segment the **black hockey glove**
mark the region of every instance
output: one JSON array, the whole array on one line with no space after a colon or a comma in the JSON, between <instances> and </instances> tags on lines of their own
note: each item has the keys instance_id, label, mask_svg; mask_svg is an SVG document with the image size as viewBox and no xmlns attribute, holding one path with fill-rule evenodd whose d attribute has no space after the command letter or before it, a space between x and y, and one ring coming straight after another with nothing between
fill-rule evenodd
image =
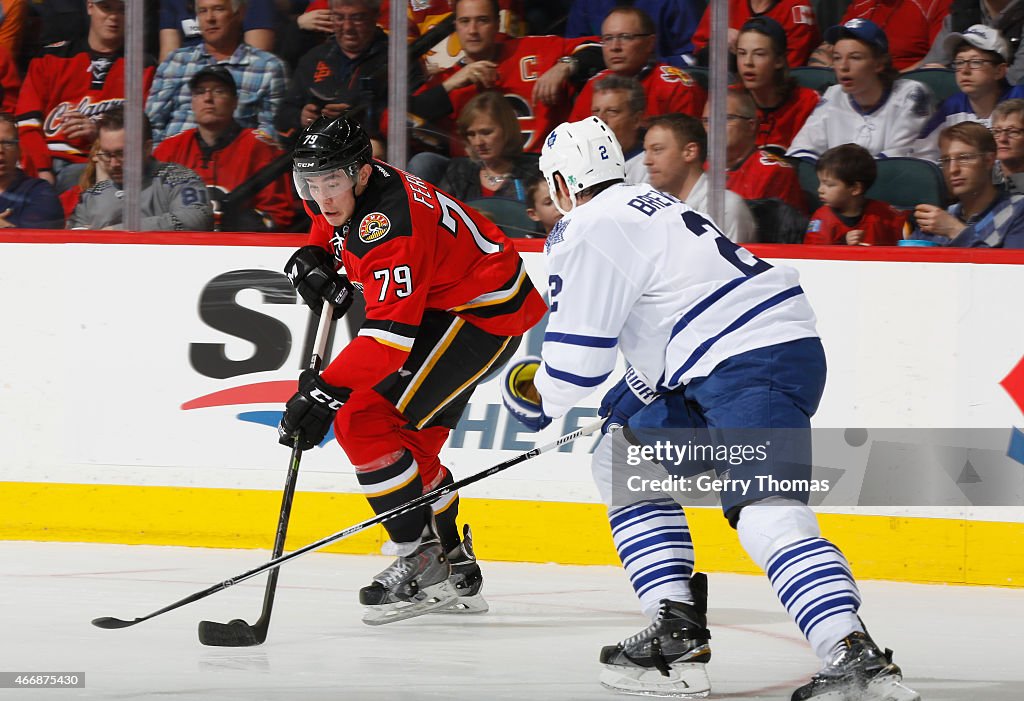
<instances>
[{"instance_id":1,"label":"black hockey glove","mask_svg":"<svg viewBox=\"0 0 1024 701\"><path fill-rule=\"evenodd\" d=\"M292 284L306 303L315 313L320 314L325 300L334 306L333 319L340 319L347 311L353 302L354 288L347 277L335 271L334 259L329 252L319 246L309 245L297 250L286 263L285 272Z\"/></svg>"},{"instance_id":2,"label":"black hockey glove","mask_svg":"<svg viewBox=\"0 0 1024 701\"><path fill-rule=\"evenodd\" d=\"M336 413L350 396L351 390L347 388L328 385L315 370L306 370L301 373L299 380L299 391L288 401L279 426L279 443L290 447L295 445L295 435L300 435L299 450L308 450L320 444L328 433Z\"/></svg>"}]
</instances>

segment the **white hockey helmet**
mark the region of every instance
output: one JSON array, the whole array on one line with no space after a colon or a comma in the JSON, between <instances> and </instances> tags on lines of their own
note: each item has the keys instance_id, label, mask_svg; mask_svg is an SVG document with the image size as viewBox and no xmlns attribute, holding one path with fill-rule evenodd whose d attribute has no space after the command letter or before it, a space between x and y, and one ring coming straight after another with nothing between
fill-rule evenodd
<instances>
[{"instance_id":1,"label":"white hockey helmet","mask_svg":"<svg viewBox=\"0 0 1024 701\"><path fill-rule=\"evenodd\" d=\"M558 203L554 175L559 172L567 184L574 209L576 205L576 194L596 185L610 181L625 179L625 161L621 147L611 129L599 118L592 116L577 122L560 124L546 138L539 161L539 166L547 182L553 203L563 215L569 214Z\"/></svg>"}]
</instances>

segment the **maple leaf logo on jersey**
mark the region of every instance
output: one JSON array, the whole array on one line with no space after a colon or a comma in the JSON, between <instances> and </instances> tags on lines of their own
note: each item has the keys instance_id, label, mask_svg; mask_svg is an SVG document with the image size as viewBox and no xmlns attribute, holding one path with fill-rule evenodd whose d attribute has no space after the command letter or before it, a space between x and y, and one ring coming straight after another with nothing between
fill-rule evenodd
<instances>
[{"instance_id":1,"label":"maple leaf logo on jersey","mask_svg":"<svg viewBox=\"0 0 1024 701\"><path fill-rule=\"evenodd\" d=\"M324 61L318 61L313 77L314 82L319 82L331 76L332 72L329 66Z\"/></svg>"},{"instance_id":2,"label":"maple leaf logo on jersey","mask_svg":"<svg viewBox=\"0 0 1024 701\"><path fill-rule=\"evenodd\" d=\"M669 83L680 83L688 87L692 86L694 82L693 78L686 72L675 66L664 65L660 67L660 77L662 81Z\"/></svg>"},{"instance_id":3,"label":"maple leaf logo on jersey","mask_svg":"<svg viewBox=\"0 0 1024 701\"><path fill-rule=\"evenodd\" d=\"M390 221L386 215L380 212L372 212L364 217L360 223L358 233L359 239L365 243L372 243L379 240L388 234L391 226Z\"/></svg>"},{"instance_id":4,"label":"maple leaf logo on jersey","mask_svg":"<svg viewBox=\"0 0 1024 701\"><path fill-rule=\"evenodd\" d=\"M568 223L563 219L561 219L555 223L545 241L545 252L549 252L554 245L564 240L564 236L563 233Z\"/></svg>"}]
</instances>

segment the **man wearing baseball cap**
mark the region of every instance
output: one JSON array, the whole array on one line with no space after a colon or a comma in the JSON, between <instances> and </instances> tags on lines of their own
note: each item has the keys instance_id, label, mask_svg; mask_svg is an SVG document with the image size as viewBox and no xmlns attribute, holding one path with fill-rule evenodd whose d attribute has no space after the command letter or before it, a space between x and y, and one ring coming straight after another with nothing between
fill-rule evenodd
<instances>
[{"instance_id":1,"label":"man wearing baseball cap","mask_svg":"<svg viewBox=\"0 0 1024 701\"><path fill-rule=\"evenodd\" d=\"M1009 44L997 29L982 24L975 24L960 32L950 33L943 42L946 49L953 58L952 65L959 91L943 101L924 128L915 149L914 156L932 161L939 157L938 135L945 128L961 122L974 121L990 127L992 113L997 104L1007 99L1024 97L1024 87L1011 87L1006 78L1008 63L1011 57Z\"/></svg>"},{"instance_id":2,"label":"man wearing baseball cap","mask_svg":"<svg viewBox=\"0 0 1024 701\"><path fill-rule=\"evenodd\" d=\"M855 143L865 148L875 157L907 156L912 154L916 142L932 111L932 95L925 86L915 81L902 79L893 67L886 34L877 24L867 19L856 18L830 28L825 33L825 41L833 45L833 66L838 84L827 89L821 102L794 138L786 155L814 161L829 148L846 143Z\"/></svg>"},{"instance_id":3,"label":"man wearing baseball cap","mask_svg":"<svg viewBox=\"0 0 1024 701\"><path fill-rule=\"evenodd\" d=\"M954 58L945 42L947 37L954 33L964 33L973 25L978 24L998 28L1010 47L1010 55L1007 59L1008 67L1007 78L1011 85L1024 82L1024 48L1021 41L1024 36L1024 18L1020 0L954 0L943 4L947 7L947 13L941 29L935 38L929 51L922 61L923 67L928 68L938 67L947 68Z\"/></svg>"},{"instance_id":4,"label":"man wearing baseball cap","mask_svg":"<svg viewBox=\"0 0 1024 701\"><path fill-rule=\"evenodd\" d=\"M895 69L905 72L919 68L924 57L929 51L942 26L949 9L949 2L905 0L851 0L839 24L858 18L869 19L882 28L900 28L889 35L889 50ZM825 41L812 54L807 63L811 66L831 67L833 46Z\"/></svg>"},{"instance_id":5,"label":"man wearing baseball cap","mask_svg":"<svg viewBox=\"0 0 1024 701\"><path fill-rule=\"evenodd\" d=\"M202 68L189 79L188 85L191 92L191 119L197 126L165 139L153 153L158 161L178 163L195 171L204 180L213 209L215 229L225 231L285 231L294 218L294 202L287 174L283 174L252 195L236 202L231 193L281 155L282 150L259 132L241 126L234 117L238 102L238 90L232 74L223 64L213 64Z\"/></svg>"}]
</instances>

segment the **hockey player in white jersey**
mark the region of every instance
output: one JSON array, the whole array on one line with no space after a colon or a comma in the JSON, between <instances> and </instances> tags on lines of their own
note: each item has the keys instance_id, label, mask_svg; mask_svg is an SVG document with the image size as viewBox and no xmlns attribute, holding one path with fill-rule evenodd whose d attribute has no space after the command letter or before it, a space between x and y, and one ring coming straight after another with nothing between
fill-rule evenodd
<instances>
[{"instance_id":1,"label":"hockey player in white jersey","mask_svg":"<svg viewBox=\"0 0 1024 701\"><path fill-rule=\"evenodd\" d=\"M540 162L554 202L565 215L546 239L551 312L540 358L524 358L510 365L503 379L503 401L523 424L537 431L570 409L612 374L620 348L628 365L626 376L604 397L600 414L609 418L591 463L595 480L608 506L614 542L644 611L653 621L649 627L601 651L603 685L625 693L698 697L711 691L706 666L711 654L706 615L706 577L693 571L694 553L684 510L664 492L612 493L613 445L652 430L795 429L797 459L772 463L777 478L810 478L810 416L815 412L824 387L825 361L812 310L792 269L770 265L727 240L709 217L646 185L625 185L622 151L605 123L593 117L559 126L546 139ZM749 555L767 572L773 589L825 665L791 699L862 699L912 701L920 696L905 686L890 651L877 648L857 615L861 599L844 555L821 535L806 492L782 491L771 485L744 496L737 490L720 492L723 510ZM753 462L727 466L732 479L758 472Z\"/></svg>"}]
</instances>

